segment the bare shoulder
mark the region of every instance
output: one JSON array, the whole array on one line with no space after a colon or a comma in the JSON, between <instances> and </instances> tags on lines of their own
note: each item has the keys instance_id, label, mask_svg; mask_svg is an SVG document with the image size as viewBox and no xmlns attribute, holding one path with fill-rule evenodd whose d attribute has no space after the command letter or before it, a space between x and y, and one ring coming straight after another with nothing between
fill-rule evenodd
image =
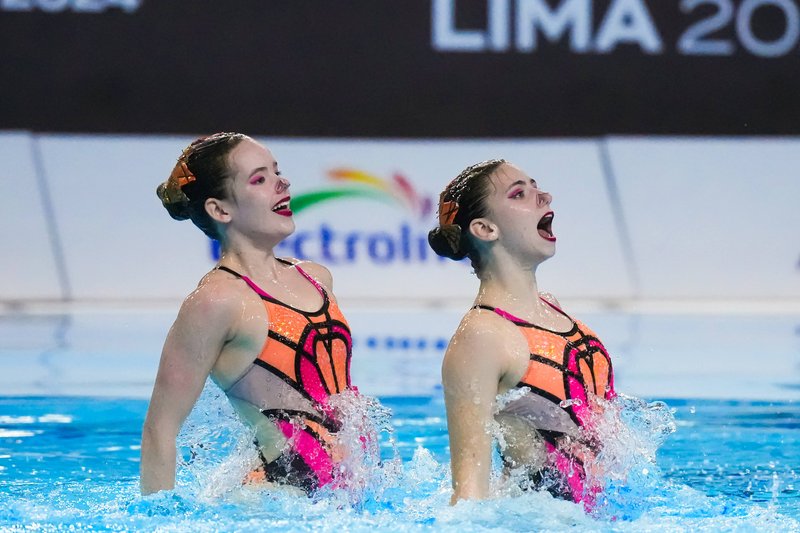
<instances>
[{"instance_id":1,"label":"bare shoulder","mask_svg":"<svg viewBox=\"0 0 800 533\"><path fill-rule=\"evenodd\" d=\"M479 346L492 345L499 339L502 338L504 327L507 322L492 311L483 309L471 309L462 319L456 331L450 344L455 348L458 345L475 345Z\"/></svg>"},{"instance_id":2,"label":"bare shoulder","mask_svg":"<svg viewBox=\"0 0 800 533\"><path fill-rule=\"evenodd\" d=\"M195 290L186 297L181 306L179 318L195 320L200 324L229 324L241 314L242 304L249 295L249 288L236 277L226 272L214 270L204 276Z\"/></svg>"},{"instance_id":3,"label":"bare shoulder","mask_svg":"<svg viewBox=\"0 0 800 533\"><path fill-rule=\"evenodd\" d=\"M554 295L552 293L546 292L540 292L539 297L551 304L561 309L561 305Z\"/></svg>"},{"instance_id":4,"label":"bare shoulder","mask_svg":"<svg viewBox=\"0 0 800 533\"><path fill-rule=\"evenodd\" d=\"M489 367L504 370L515 356L521 353L526 353L526 341L513 324L490 310L480 309L472 309L464 316L448 346L443 363L443 372L453 369L461 369L467 367L477 369Z\"/></svg>"},{"instance_id":5,"label":"bare shoulder","mask_svg":"<svg viewBox=\"0 0 800 533\"><path fill-rule=\"evenodd\" d=\"M332 275L326 267L318 263L307 260L298 260L290 258L286 259L299 267L325 287L329 291L331 291L333 287L333 280Z\"/></svg>"}]
</instances>

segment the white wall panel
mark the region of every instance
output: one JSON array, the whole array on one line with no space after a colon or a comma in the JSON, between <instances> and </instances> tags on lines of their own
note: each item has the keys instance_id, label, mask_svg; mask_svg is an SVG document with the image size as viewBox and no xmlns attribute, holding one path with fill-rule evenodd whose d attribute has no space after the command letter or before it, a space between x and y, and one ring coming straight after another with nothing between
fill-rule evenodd
<instances>
[{"instance_id":1,"label":"white wall panel","mask_svg":"<svg viewBox=\"0 0 800 533\"><path fill-rule=\"evenodd\" d=\"M163 208L155 193L156 186L168 176L180 151L191 139L162 137L52 136L44 136L41 141L45 167L49 176L55 207L55 218L64 243L64 252L73 295L77 299L128 299L179 298L189 293L209 266L207 240L189 221L174 222Z\"/></svg>"},{"instance_id":2,"label":"white wall panel","mask_svg":"<svg viewBox=\"0 0 800 533\"><path fill-rule=\"evenodd\" d=\"M36 171L31 135L23 132L0 132L0 196L3 200L3 206L0 210L0 241L2 245L3 264L0 279L0 300L37 299L61 299L62 291L52 245L49 237L46 215Z\"/></svg>"},{"instance_id":3,"label":"white wall panel","mask_svg":"<svg viewBox=\"0 0 800 533\"><path fill-rule=\"evenodd\" d=\"M555 228L559 240L557 257L541 269L541 287L563 297L625 297L631 293L593 141L370 141L266 140L292 182L292 195L358 186L351 182L331 179L330 174L338 168L363 172L388 189L371 198L338 198L319 204L296 215L298 230L278 252L283 255L304 255L327 265L335 275L337 295L341 298L455 299L466 303L472 299L478 284L468 265L438 258L426 244L426 234L434 225L435 213L409 207L390 194L392 177L399 173L411 184L412 194L435 209L439 191L465 166L490 157L503 157L519 165L554 194ZM205 271L213 265L207 239L189 222L172 222L154 195L155 186L169 173L180 150L191 138L66 136L48 136L42 139L45 165L51 175L56 219L64 240L68 271L76 299L122 299L178 298L188 293Z\"/></svg>"},{"instance_id":4,"label":"white wall panel","mask_svg":"<svg viewBox=\"0 0 800 533\"><path fill-rule=\"evenodd\" d=\"M395 174L404 176L417 198L434 208L441 188L466 165L491 157L504 157L520 166L553 194L558 254L539 269L540 286L563 299L690 298L796 299L800 294L798 231L800 227L799 139L616 138L608 141L608 153L631 242L635 269L631 275L600 156L600 140L432 141L307 140L261 139L273 150L292 186L292 195L357 187L353 181L331 179L331 172L341 168L365 173L378 184L374 197L342 197L322 202L296 214L297 232L277 251L284 255L304 254L327 265L333 271L339 299L423 302L447 300L460 306L470 302L478 285L467 264L438 259L424 241L435 220L434 213L403 202L390 185ZM75 299L176 299L185 296L213 264L208 240L189 222L172 221L153 193L191 137L46 135L40 138L43 171L53 203L55 238L62 244L68 284ZM7 204L0 226L7 256L2 284L2 299L59 298L60 286L27 133L0 134L0 171L4 196L16 200ZM635 294L635 275L640 280L640 294Z\"/></svg>"},{"instance_id":5,"label":"white wall panel","mask_svg":"<svg viewBox=\"0 0 800 533\"><path fill-rule=\"evenodd\" d=\"M645 298L678 298L783 299L800 298L800 139L683 139L613 139L609 146L625 214L629 223L633 248Z\"/></svg>"}]
</instances>

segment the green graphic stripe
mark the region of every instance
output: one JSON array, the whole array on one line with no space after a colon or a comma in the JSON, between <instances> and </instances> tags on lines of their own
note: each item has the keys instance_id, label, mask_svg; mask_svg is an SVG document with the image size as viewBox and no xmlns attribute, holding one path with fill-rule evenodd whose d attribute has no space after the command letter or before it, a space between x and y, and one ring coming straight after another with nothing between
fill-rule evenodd
<instances>
[{"instance_id":1,"label":"green graphic stripe","mask_svg":"<svg viewBox=\"0 0 800 533\"><path fill-rule=\"evenodd\" d=\"M358 188L338 188L334 189L320 190L301 194L292 197L290 205L293 212L298 213L317 204L328 201L343 198L363 197L381 201L387 203L395 203L396 201L393 197L386 194L385 192Z\"/></svg>"}]
</instances>

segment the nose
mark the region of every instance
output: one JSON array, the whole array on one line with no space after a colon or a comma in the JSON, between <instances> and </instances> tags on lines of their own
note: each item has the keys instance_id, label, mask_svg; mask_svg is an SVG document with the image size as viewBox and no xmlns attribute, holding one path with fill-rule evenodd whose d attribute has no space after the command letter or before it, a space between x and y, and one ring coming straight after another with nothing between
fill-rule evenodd
<instances>
[{"instance_id":1,"label":"nose","mask_svg":"<svg viewBox=\"0 0 800 533\"><path fill-rule=\"evenodd\" d=\"M552 196L549 192L539 191L537 193L537 198L539 206L543 206L548 205L552 202Z\"/></svg>"},{"instance_id":2,"label":"nose","mask_svg":"<svg viewBox=\"0 0 800 533\"><path fill-rule=\"evenodd\" d=\"M290 183L287 179L280 177L276 185L276 192L280 193L285 191L289 189L290 185Z\"/></svg>"}]
</instances>

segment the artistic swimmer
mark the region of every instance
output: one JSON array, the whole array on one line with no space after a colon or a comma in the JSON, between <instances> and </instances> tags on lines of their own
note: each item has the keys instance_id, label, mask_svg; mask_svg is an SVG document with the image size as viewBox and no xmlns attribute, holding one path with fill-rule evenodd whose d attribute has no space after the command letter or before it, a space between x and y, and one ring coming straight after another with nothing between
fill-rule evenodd
<instances>
[{"instance_id":1,"label":"artistic swimmer","mask_svg":"<svg viewBox=\"0 0 800 533\"><path fill-rule=\"evenodd\" d=\"M221 242L221 256L216 266L202 278L197 288L185 299L166 339L142 434L141 457L141 492L145 494L174 488L176 472L176 439L182 424L196 402L209 376L225 393L240 418L253 428L261 464L247 479L297 487L308 493L337 482L336 471L345 454L336 436L341 422L329 402L330 396L352 388L350 380L351 338L349 329L333 295L331 273L319 264L276 258L273 248L295 230L290 204L289 181L280 173L277 161L268 148L240 133L220 133L196 140L182 152L168 180L157 187L157 194L173 219L189 219L208 236Z\"/></svg>"},{"instance_id":2,"label":"artistic swimmer","mask_svg":"<svg viewBox=\"0 0 800 533\"><path fill-rule=\"evenodd\" d=\"M489 429L496 420L501 429L504 443L500 448L506 475L514 475L524 488L545 489L557 497L583 503L586 508L593 506L599 487L589 472L601 444L591 430L594 417L603 410L603 401L615 397L611 361L602 343L588 327L566 314L555 297L538 292L536 268L555 253L556 238L552 230L551 196L516 166L502 160L489 160L466 168L440 193L439 225L429 233L429 243L438 255L458 260L468 257L481 283L476 297L447 347L442 372L450 444L453 491L451 504L461 499L482 499L490 496L493 432Z\"/></svg>"}]
</instances>

